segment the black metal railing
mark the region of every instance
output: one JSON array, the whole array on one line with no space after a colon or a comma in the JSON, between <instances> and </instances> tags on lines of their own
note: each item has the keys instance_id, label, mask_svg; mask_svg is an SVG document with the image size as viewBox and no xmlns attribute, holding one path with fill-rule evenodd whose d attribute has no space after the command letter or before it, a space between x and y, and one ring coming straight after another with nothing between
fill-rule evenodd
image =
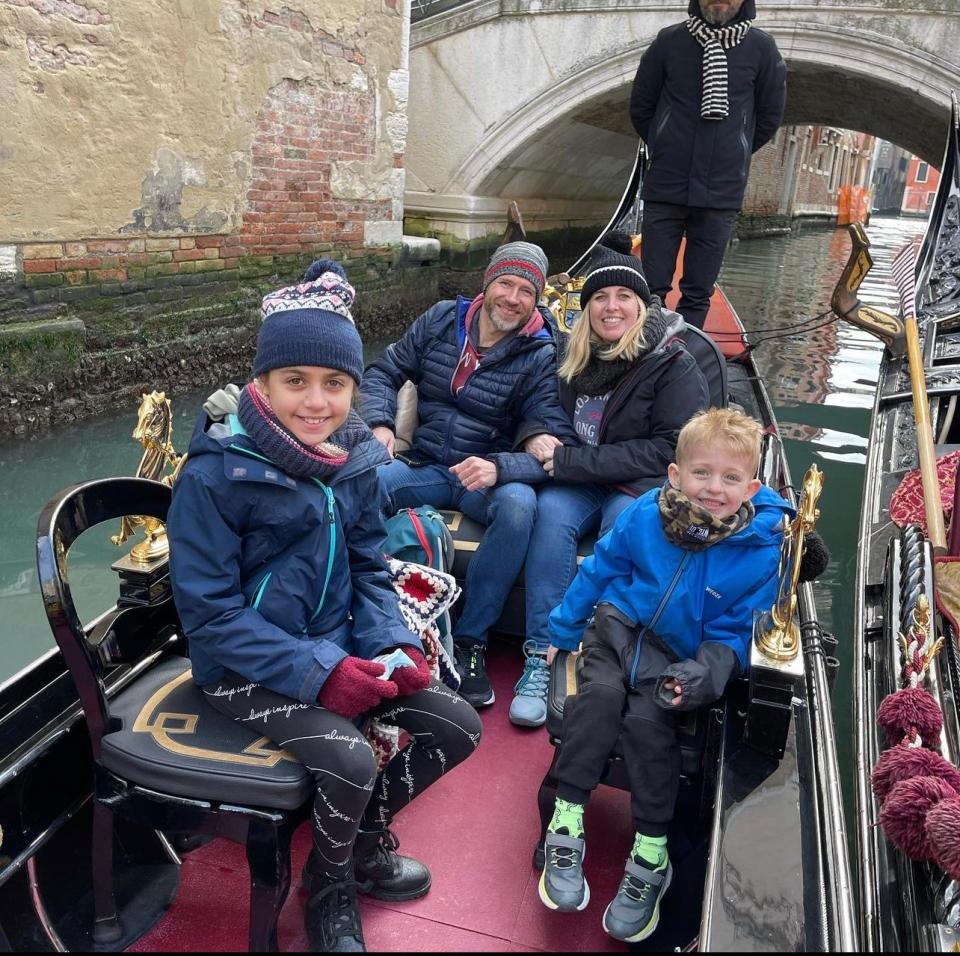
<instances>
[{"instance_id":1,"label":"black metal railing","mask_svg":"<svg viewBox=\"0 0 960 956\"><path fill-rule=\"evenodd\" d=\"M417 22L427 18L447 11L453 8L464 4L470 0L412 0L411 9L411 22Z\"/></svg>"}]
</instances>

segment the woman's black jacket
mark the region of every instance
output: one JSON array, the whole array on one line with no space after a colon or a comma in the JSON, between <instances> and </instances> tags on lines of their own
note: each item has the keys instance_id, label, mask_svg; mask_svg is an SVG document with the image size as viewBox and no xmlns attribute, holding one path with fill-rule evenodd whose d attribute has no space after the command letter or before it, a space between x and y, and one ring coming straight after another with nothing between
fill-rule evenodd
<instances>
[{"instance_id":1,"label":"woman's black jacket","mask_svg":"<svg viewBox=\"0 0 960 956\"><path fill-rule=\"evenodd\" d=\"M600 424L598 445L564 445L556 449L554 457L554 480L560 483L592 483L615 486L638 496L666 480L668 464L674 460L677 438L680 430L693 414L709 406L709 393L706 379L693 357L688 353L679 339L674 338L644 357L617 385L606 405ZM575 387L560 379L560 401L572 422L577 394Z\"/></svg>"}]
</instances>

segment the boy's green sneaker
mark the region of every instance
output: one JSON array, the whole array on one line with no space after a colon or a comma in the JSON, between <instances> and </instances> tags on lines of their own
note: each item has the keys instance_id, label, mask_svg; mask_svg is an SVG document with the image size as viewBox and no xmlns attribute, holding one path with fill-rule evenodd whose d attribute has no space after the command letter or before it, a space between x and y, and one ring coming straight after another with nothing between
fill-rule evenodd
<instances>
[{"instance_id":1,"label":"boy's green sneaker","mask_svg":"<svg viewBox=\"0 0 960 956\"><path fill-rule=\"evenodd\" d=\"M635 862L631 855L627 861L624 875L616 896L606 909L603 919L603 929L614 938L629 943L638 942L648 937L656 930L659 919L659 903L670 884L672 876L672 867L668 859L663 868L651 869Z\"/></svg>"},{"instance_id":2,"label":"boy's green sneaker","mask_svg":"<svg viewBox=\"0 0 960 956\"><path fill-rule=\"evenodd\" d=\"M539 884L539 895L542 902L550 909L561 912L575 912L585 910L590 898L589 888L585 880L582 867L585 850L585 840L548 831L544 840L545 864Z\"/></svg>"}]
</instances>

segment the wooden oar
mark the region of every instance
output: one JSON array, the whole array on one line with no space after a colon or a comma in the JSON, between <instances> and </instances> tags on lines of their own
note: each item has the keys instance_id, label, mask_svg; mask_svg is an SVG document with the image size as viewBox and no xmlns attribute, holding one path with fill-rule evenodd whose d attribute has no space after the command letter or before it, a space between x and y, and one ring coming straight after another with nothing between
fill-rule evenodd
<instances>
[{"instance_id":1,"label":"wooden oar","mask_svg":"<svg viewBox=\"0 0 960 956\"><path fill-rule=\"evenodd\" d=\"M915 247L911 256L909 247L900 253L894 263L894 274L900 288L902 320L861 303L855 295L873 263L869 250L869 240L860 223L853 223L848 228L852 243L851 254L832 296L831 306L835 314L881 339L895 358L906 353L909 363L918 455L923 489L928 538L936 555L946 554L947 549L943 515L923 361L920 348L913 293L913 280L915 265Z\"/></svg>"}]
</instances>

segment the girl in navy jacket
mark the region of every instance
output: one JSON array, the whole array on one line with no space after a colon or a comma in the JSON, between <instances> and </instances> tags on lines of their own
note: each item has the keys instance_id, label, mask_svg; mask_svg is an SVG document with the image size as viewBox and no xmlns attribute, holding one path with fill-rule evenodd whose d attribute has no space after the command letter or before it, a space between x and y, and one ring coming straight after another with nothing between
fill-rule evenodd
<instances>
[{"instance_id":1,"label":"girl in navy jacket","mask_svg":"<svg viewBox=\"0 0 960 956\"><path fill-rule=\"evenodd\" d=\"M390 459L350 405L362 376L362 344L349 311L355 295L340 264L324 259L312 264L301 284L266 295L251 382L242 391L236 412L219 423L202 415L190 445L189 458L175 486L169 519L171 577L177 606L189 643L194 678L213 707L267 736L297 757L316 779L312 849L304 875L310 895L305 923L312 948L318 951L359 951L364 947L355 889L381 899L408 900L426 894L432 879L425 865L396 853L397 842L387 827L396 812L475 749L481 726L471 706L431 677L418 637L406 628L385 566L377 466ZM355 720L365 714L408 730L411 741L378 776L375 755ZM398 649L412 662L388 672L377 657Z\"/></svg>"}]
</instances>

